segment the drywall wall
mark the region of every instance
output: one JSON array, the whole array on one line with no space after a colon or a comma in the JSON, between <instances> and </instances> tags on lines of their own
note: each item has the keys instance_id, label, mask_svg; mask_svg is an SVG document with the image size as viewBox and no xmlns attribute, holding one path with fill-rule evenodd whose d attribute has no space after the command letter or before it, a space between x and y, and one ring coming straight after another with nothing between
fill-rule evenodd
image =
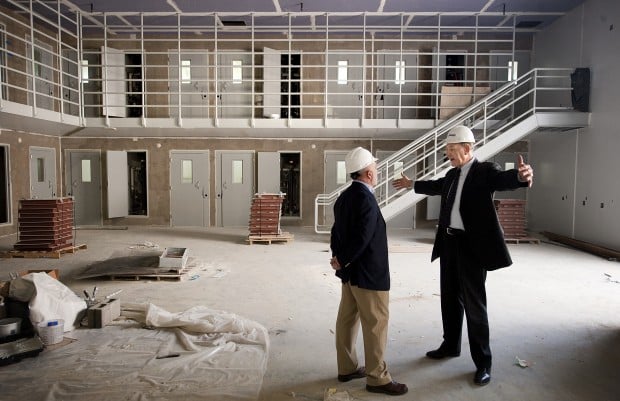
<instances>
[{"instance_id":1,"label":"drywall wall","mask_svg":"<svg viewBox=\"0 0 620 401\"><path fill-rule=\"evenodd\" d=\"M549 170L548 174L538 175L532 193L530 208L530 225L540 229L565 230L559 233L603 246L620 249L620 236L617 229L620 225L620 181L618 177L618 153L620 149L620 125L618 121L618 107L620 84L617 68L620 62L620 2L609 0L589 0L566 15L535 37L533 65L537 67L589 67L591 71L590 107L592 112L591 125L574 133L557 134L552 137L537 135L532 136L532 165ZM559 185L545 180L545 176L568 182L573 178L575 189L573 210L557 209L557 202L565 193ZM563 157L555 154L559 149L566 149ZM572 233L566 221L572 221Z\"/></svg>"}]
</instances>

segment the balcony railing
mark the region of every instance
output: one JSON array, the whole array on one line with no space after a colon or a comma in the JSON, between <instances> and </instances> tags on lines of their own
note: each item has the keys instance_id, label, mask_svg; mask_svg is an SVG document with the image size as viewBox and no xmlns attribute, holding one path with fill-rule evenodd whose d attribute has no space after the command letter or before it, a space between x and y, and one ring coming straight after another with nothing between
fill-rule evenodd
<instances>
[{"instance_id":1,"label":"balcony railing","mask_svg":"<svg viewBox=\"0 0 620 401\"><path fill-rule=\"evenodd\" d=\"M193 126L253 126L258 119L287 119L289 127L296 120L349 120L360 126L371 120L389 120L394 127L406 127L408 122L419 120L443 121L498 88L517 72L518 60L528 49L517 49L517 38L532 34L514 27L515 16L443 14L375 13L214 13L192 14L160 13L85 13L74 9L68 14L64 2L35 2L27 3L7 0L12 9L2 10L0 16L0 64L2 92L1 101L31 106L34 114L42 109L79 118L80 125L94 124L98 119L110 125L113 118L172 119L178 127L193 121ZM242 22L230 27L229 20Z\"/></svg>"}]
</instances>

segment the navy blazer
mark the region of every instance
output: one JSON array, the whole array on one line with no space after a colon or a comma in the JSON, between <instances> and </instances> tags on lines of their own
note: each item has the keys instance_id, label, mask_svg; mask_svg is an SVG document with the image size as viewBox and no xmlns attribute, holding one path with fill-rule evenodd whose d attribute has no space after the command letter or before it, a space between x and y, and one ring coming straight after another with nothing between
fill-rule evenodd
<instances>
[{"instance_id":1,"label":"navy blazer","mask_svg":"<svg viewBox=\"0 0 620 401\"><path fill-rule=\"evenodd\" d=\"M340 195L334 206L334 213L335 221L332 227L330 244L332 256L336 256L342 268L335 273L344 283L349 282L353 285L369 290L388 291L390 287L388 252L386 225L375 197L362 182L353 181L351 185Z\"/></svg>"},{"instance_id":2,"label":"navy blazer","mask_svg":"<svg viewBox=\"0 0 620 401\"><path fill-rule=\"evenodd\" d=\"M486 270L493 270L511 265L512 263L504 238L503 231L498 219L493 199L495 191L513 190L522 187L527 187L529 183L518 181L518 170L514 169L502 171L499 165L489 162L479 162L475 159L463 184L459 209L463 222L467 240L477 263ZM414 185L415 192L428 195L441 195L441 210L444 210L444 203L447 197L448 186L457 170L453 168L449 170L445 177L437 180L416 181ZM431 260L434 260L440 256L442 240L447 233L437 230Z\"/></svg>"}]
</instances>

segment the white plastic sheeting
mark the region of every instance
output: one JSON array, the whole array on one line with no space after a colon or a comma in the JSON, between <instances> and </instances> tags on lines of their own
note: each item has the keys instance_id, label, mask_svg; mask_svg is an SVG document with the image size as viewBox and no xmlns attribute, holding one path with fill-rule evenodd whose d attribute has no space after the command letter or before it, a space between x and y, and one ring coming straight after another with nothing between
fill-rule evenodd
<instances>
[{"instance_id":1,"label":"white plastic sheeting","mask_svg":"<svg viewBox=\"0 0 620 401\"><path fill-rule=\"evenodd\" d=\"M267 330L260 324L233 314L198 306L179 313L171 313L151 304L123 304L123 315L132 319L100 329L80 329L70 334L78 340L56 350L46 350L37 357L25 359L17 364L0 368L0 392L2 400L60 401L83 400L134 400L139 401L162 400L211 400L215 401L242 400L257 400L267 365L269 343Z\"/></svg>"},{"instance_id":2,"label":"white plastic sheeting","mask_svg":"<svg viewBox=\"0 0 620 401\"><path fill-rule=\"evenodd\" d=\"M79 322L87 307L86 302L78 296L61 282L51 277L47 274L42 272L27 274L19 278L12 280L9 289L9 297L20 301L29 303L30 315L30 319L35 328L40 323L47 320L64 319L64 332L73 330L79 326Z\"/></svg>"}]
</instances>

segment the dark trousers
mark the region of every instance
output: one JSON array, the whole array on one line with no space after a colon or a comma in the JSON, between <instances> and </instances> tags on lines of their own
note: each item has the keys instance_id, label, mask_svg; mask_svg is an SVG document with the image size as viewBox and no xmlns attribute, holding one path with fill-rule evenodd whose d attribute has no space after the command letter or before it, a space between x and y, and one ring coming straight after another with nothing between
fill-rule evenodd
<instances>
[{"instance_id":1,"label":"dark trousers","mask_svg":"<svg viewBox=\"0 0 620 401\"><path fill-rule=\"evenodd\" d=\"M441 305L444 336L443 348L450 352L460 352L464 312L466 317L471 356L477 368L490 368L492 360L491 351L489 343L489 328L487 315L485 282L486 278L486 270L479 267L469 249L464 233L460 235L452 235L444 234L443 248L440 257L440 277Z\"/></svg>"}]
</instances>

